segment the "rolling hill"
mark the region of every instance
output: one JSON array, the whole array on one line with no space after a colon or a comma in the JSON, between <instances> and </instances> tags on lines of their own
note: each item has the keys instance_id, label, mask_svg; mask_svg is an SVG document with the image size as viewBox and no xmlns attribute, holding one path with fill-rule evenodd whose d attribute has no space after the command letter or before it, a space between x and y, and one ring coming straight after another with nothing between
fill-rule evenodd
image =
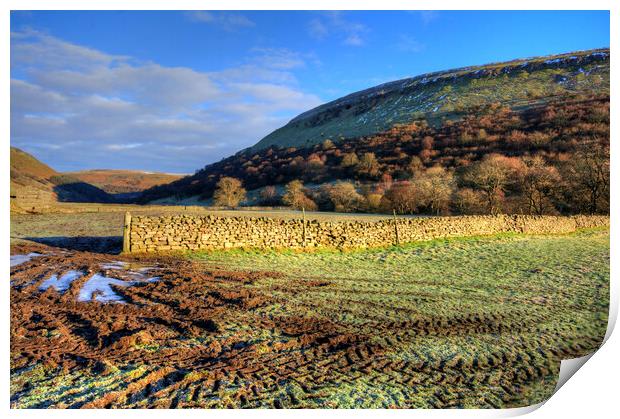
<instances>
[{"instance_id":1,"label":"rolling hill","mask_svg":"<svg viewBox=\"0 0 620 419\"><path fill-rule=\"evenodd\" d=\"M56 202L97 202L104 203L113 202L114 198L104 191L90 184L73 177L60 173L38 160L33 156L15 147L10 147L10 183L11 205L12 209L49 206Z\"/></svg>"},{"instance_id":2,"label":"rolling hill","mask_svg":"<svg viewBox=\"0 0 620 419\"><path fill-rule=\"evenodd\" d=\"M412 163L420 164L426 168L438 166L457 174L489 154L519 157L537 156L557 169L584 147L599 145L604 149L609 145L609 49L598 49L550 56L524 59L433 73L384 84L346 96L303 113L250 147L216 163L208 165L191 176L144 191L139 199L142 203L210 199L218 180L223 176L237 177L249 191L271 185L282 185L296 178L316 186L340 180L352 180L359 190L373 188L384 176L396 180L410 180ZM369 154L374 158L372 173L364 173L346 161L345 156L355 161Z\"/></svg>"},{"instance_id":3,"label":"rolling hill","mask_svg":"<svg viewBox=\"0 0 620 419\"><path fill-rule=\"evenodd\" d=\"M126 170L95 169L75 172L66 172L65 174L81 180L90 184L94 185L111 194L128 194L137 193L149 188L163 184L170 183L185 176L181 174L174 174Z\"/></svg>"}]
</instances>

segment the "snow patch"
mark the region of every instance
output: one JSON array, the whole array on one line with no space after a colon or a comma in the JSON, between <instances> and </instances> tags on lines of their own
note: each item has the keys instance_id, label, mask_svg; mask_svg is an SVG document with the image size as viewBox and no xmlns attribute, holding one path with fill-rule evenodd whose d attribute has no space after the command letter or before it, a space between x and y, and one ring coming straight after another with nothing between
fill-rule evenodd
<instances>
[{"instance_id":1,"label":"snow patch","mask_svg":"<svg viewBox=\"0 0 620 419\"><path fill-rule=\"evenodd\" d=\"M109 302L124 303L124 299L113 291L112 285L124 287L130 286L134 284L134 281L124 281L112 278L106 277L98 273L90 278L83 286L79 293L77 300L81 302L85 302L94 300L100 302Z\"/></svg>"},{"instance_id":2,"label":"snow patch","mask_svg":"<svg viewBox=\"0 0 620 419\"><path fill-rule=\"evenodd\" d=\"M73 281L83 276L83 273L75 270L71 270L62 275L59 280L56 274L53 275L48 279L43 282L39 287L39 291L44 291L53 286L58 292L62 293L69 289L70 286Z\"/></svg>"},{"instance_id":3,"label":"snow patch","mask_svg":"<svg viewBox=\"0 0 620 419\"><path fill-rule=\"evenodd\" d=\"M109 302L122 303L126 302L113 290L112 286L128 287L143 283L152 283L160 280L159 276L149 277L145 273L155 268L151 267L142 267L136 270L128 270L123 272L122 275L126 280L108 277L98 272L83 284L76 301L83 302L95 301L105 303ZM115 267L107 269L122 269L129 265L124 262L115 262L106 265Z\"/></svg>"},{"instance_id":4,"label":"snow patch","mask_svg":"<svg viewBox=\"0 0 620 419\"><path fill-rule=\"evenodd\" d=\"M42 256L43 255L38 253L34 252L26 255L11 255L10 258L10 267L13 267L29 261L33 258L36 257Z\"/></svg>"},{"instance_id":5,"label":"snow patch","mask_svg":"<svg viewBox=\"0 0 620 419\"><path fill-rule=\"evenodd\" d=\"M99 265L104 269L115 270L125 269L126 268L128 264L126 262L118 261L108 263Z\"/></svg>"}]
</instances>

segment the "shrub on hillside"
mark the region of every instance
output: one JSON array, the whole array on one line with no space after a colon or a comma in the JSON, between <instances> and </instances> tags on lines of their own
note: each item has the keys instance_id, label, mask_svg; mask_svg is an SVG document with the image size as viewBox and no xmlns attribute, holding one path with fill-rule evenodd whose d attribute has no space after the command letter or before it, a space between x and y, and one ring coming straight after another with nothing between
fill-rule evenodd
<instances>
[{"instance_id":1,"label":"shrub on hillside","mask_svg":"<svg viewBox=\"0 0 620 419\"><path fill-rule=\"evenodd\" d=\"M340 166L343 168L348 168L356 166L359 162L359 160L357 154L353 152L349 153L346 153L343 157L341 161Z\"/></svg>"},{"instance_id":2,"label":"shrub on hillside","mask_svg":"<svg viewBox=\"0 0 620 419\"><path fill-rule=\"evenodd\" d=\"M355 171L357 175L367 178L372 179L376 178L379 174L380 166L374 153L368 152L363 154L362 158L359 161L355 167Z\"/></svg>"}]
</instances>

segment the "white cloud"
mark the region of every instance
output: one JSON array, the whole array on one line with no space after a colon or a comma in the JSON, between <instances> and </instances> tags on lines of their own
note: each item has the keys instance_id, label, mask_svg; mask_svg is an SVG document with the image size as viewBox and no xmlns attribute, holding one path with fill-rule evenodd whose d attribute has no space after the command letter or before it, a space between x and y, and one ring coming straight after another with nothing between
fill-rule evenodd
<instances>
[{"instance_id":1,"label":"white cloud","mask_svg":"<svg viewBox=\"0 0 620 419\"><path fill-rule=\"evenodd\" d=\"M215 25L229 31L235 30L241 28L253 27L257 24L245 16L239 13L212 11L192 11L187 13L190 20L197 22Z\"/></svg>"},{"instance_id":2,"label":"white cloud","mask_svg":"<svg viewBox=\"0 0 620 419\"><path fill-rule=\"evenodd\" d=\"M400 40L396 43L396 47L400 50L406 52L415 52L413 53L421 52L425 47L425 45L417 40L417 39L409 35L404 34L400 36Z\"/></svg>"},{"instance_id":3,"label":"white cloud","mask_svg":"<svg viewBox=\"0 0 620 419\"><path fill-rule=\"evenodd\" d=\"M214 72L202 72L184 67L168 67L153 63L143 63L128 57L117 57L92 49L68 43L48 35L30 32L12 34L11 47L14 76L11 80L11 143L33 153L59 170L68 170L93 167L128 168L174 172L190 172L251 145L298 114L321 103L317 96L304 92L298 87L293 69L311 65L313 57L281 49L256 49L246 64ZM30 56L26 51L42 51L40 56Z\"/></svg>"},{"instance_id":4,"label":"white cloud","mask_svg":"<svg viewBox=\"0 0 620 419\"><path fill-rule=\"evenodd\" d=\"M21 66L35 65L38 67L43 66L49 69L56 69L68 67L78 69L89 69L94 67L107 66L115 62L123 62L129 57L111 55L89 48L72 44L34 30L23 31L11 33L11 65L16 62Z\"/></svg>"},{"instance_id":5,"label":"white cloud","mask_svg":"<svg viewBox=\"0 0 620 419\"><path fill-rule=\"evenodd\" d=\"M257 55L253 59L264 66L270 68L284 70L288 70L301 67L305 67L306 63L304 57L300 54L284 48L253 48L252 51Z\"/></svg>"},{"instance_id":6,"label":"white cloud","mask_svg":"<svg viewBox=\"0 0 620 419\"><path fill-rule=\"evenodd\" d=\"M420 16L424 25L427 25L435 20L439 17L439 12L437 11L425 10L423 11L419 11Z\"/></svg>"},{"instance_id":7,"label":"white cloud","mask_svg":"<svg viewBox=\"0 0 620 419\"><path fill-rule=\"evenodd\" d=\"M318 40L324 40L330 37L334 37L340 40L343 45L354 46L361 46L365 44L364 35L370 29L364 24L346 19L341 11L330 11L322 13L322 16L310 20L308 24L308 32L310 36Z\"/></svg>"},{"instance_id":8,"label":"white cloud","mask_svg":"<svg viewBox=\"0 0 620 419\"><path fill-rule=\"evenodd\" d=\"M45 112L51 109L60 112L66 109L67 99L61 94L54 91L47 90L41 87L22 80L11 79L10 88L10 93L11 108L12 112Z\"/></svg>"},{"instance_id":9,"label":"white cloud","mask_svg":"<svg viewBox=\"0 0 620 419\"><path fill-rule=\"evenodd\" d=\"M308 23L308 28L310 35L314 38L321 40L325 39L329 33L329 29L326 23L319 19L313 19Z\"/></svg>"},{"instance_id":10,"label":"white cloud","mask_svg":"<svg viewBox=\"0 0 620 419\"><path fill-rule=\"evenodd\" d=\"M351 34L344 40L344 44L354 46L360 46L364 44L364 42L361 37L357 34Z\"/></svg>"},{"instance_id":11,"label":"white cloud","mask_svg":"<svg viewBox=\"0 0 620 419\"><path fill-rule=\"evenodd\" d=\"M130 143L128 144L110 144L105 146L107 150L114 151L124 150L138 148L144 145L141 143Z\"/></svg>"}]
</instances>

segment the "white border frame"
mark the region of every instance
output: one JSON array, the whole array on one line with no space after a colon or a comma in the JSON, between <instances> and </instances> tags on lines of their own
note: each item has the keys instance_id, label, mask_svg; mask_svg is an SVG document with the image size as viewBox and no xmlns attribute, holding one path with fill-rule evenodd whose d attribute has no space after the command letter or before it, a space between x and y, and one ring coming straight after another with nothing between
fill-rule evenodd
<instances>
[{"instance_id":1,"label":"white border frame","mask_svg":"<svg viewBox=\"0 0 620 419\"><path fill-rule=\"evenodd\" d=\"M189 0L166 1L162 0L93 0L89 1L67 0L5 0L1 2L0 27L0 69L2 92L0 123L5 152L9 144L10 102L9 90L10 72L10 10L253 10L520 10L610 10L610 21L611 75L612 100L611 113L611 142L617 141L619 116L615 102L619 63L614 51L620 28L620 2L599 0L580 1L570 0L503 0L499 1L483 0L418 0L414 2L391 0L374 1L364 0L298 0L294 2L281 0L238 0L234 1L216 0L207 1ZM606 343L557 393L542 406L520 409L496 410L402 410L398 411L357 410L354 414L361 417L420 415L438 417L501 417L518 415L532 411L532 417L610 417L618 412L617 377L620 369L616 353L620 353L620 340L617 333L611 334L618 312L618 279L614 277L618 260L616 218L613 211L618 207L618 189L615 181L619 160L615 145L612 145L611 222L611 295L610 320ZM49 410L9 410L9 298L8 277L1 293L0 305L4 310L2 330L2 354L1 362L4 378L0 383L6 413L11 416L30 417L56 417L73 415L81 417L128 416L167 418L170 414L186 416L209 415L225 418L253 417L257 415L299 417L311 417L317 414L343 418L352 414L345 410L246 411L211 410L178 410L174 412L162 410L125 410L113 411L101 410L79 411ZM0 205L5 218L1 224L2 252L7 256L9 252L9 153L2 153L4 168L0 185L2 196ZM9 276L8 258L0 258L5 274Z\"/></svg>"}]
</instances>

